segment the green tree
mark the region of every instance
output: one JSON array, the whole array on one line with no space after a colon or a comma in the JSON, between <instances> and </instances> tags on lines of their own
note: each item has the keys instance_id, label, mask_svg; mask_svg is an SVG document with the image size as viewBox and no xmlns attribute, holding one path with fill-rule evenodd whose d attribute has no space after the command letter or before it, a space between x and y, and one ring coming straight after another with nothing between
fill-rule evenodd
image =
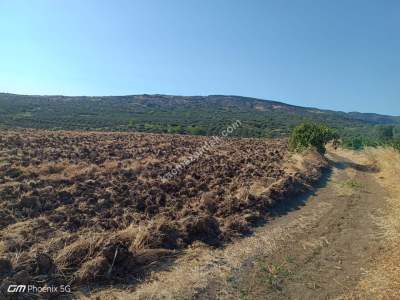
<instances>
[{"instance_id":1,"label":"green tree","mask_svg":"<svg viewBox=\"0 0 400 300\"><path fill-rule=\"evenodd\" d=\"M332 141L336 144L339 137L335 130L332 129L323 124L305 122L297 126L292 130L289 141L289 148L291 151L300 152L310 148L310 147L314 147L319 153L324 154L326 151L326 144Z\"/></svg>"},{"instance_id":2,"label":"green tree","mask_svg":"<svg viewBox=\"0 0 400 300\"><path fill-rule=\"evenodd\" d=\"M395 125L393 129L393 139L398 140L400 140L400 125Z\"/></svg>"},{"instance_id":3,"label":"green tree","mask_svg":"<svg viewBox=\"0 0 400 300\"><path fill-rule=\"evenodd\" d=\"M400 140L394 140L391 144L391 145L395 150L400 151Z\"/></svg>"}]
</instances>

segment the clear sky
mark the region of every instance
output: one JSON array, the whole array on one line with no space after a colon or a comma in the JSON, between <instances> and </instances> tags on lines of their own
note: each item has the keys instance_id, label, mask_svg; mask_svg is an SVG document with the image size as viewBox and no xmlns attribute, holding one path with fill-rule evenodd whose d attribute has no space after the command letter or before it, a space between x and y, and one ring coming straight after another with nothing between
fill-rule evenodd
<instances>
[{"instance_id":1,"label":"clear sky","mask_svg":"<svg viewBox=\"0 0 400 300\"><path fill-rule=\"evenodd\" d=\"M0 0L0 91L29 94L100 95L117 95L151 93L186 95L224 94L250 96L283 101L291 104L347 111L373 112L400 115L400 1L396 0L167 0L111 0L107 1L73 0L25 0Z\"/></svg>"}]
</instances>

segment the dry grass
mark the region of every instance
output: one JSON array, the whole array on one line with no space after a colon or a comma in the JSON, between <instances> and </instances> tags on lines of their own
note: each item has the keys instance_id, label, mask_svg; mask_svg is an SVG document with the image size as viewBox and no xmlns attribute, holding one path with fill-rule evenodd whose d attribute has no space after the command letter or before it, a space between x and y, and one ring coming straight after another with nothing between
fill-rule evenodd
<instances>
[{"instance_id":1,"label":"dry grass","mask_svg":"<svg viewBox=\"0 0 400 300\"><path fill-rule=\"evenodd\" d=\"M343 197L344 196L348 197L349 196L357 195L362 188L363 188L362 184L355 179L355 175L353 176L350 174L353 173L349 171L346 173L348 173L351 179L346 180L337 184L335 187L336 190L338 195Z\"/></svg>"},{"instance_id":2,"label":"dry grass","mask_svg":"<svg viewBox=\"0 0 400 300\"><path fill-rule=\"evenodd\" d=\"M60 251L55 259L55 261L61 269L68 268L72 266L78 266L92 258L98 248L99 248L103 238L99 235L88 234L87 236L83 236L74 242L68 245Z\"/></svg>"},{"instance_id":3,"label":"dry grass","mask_svg":"<svg viewBox=\"0 0 400 300\"><path fill-rule=\"evenodd\" d=\"M362 159L378 165L380 171L376 175L376 179L385 189L389 193L385 200L386 208L382 215L376 218L376 222L381 229L379 234L383 235L383 240L381 256L377 259L374 265L371 269L366 271L364 278L354 290L343 298L346 299L400 299L400 254L399 250L400 246L400 187L397 180L400 176L400 154L394 150L390 149L381 148L379 149L368 149L362 154L353 154L357 156L364 155Z\"/></svg>"},{"instance_id":4,"label":"dry grass","mask_svg":"<svg viewBox=\"0 0 400 300\"><path fill-rule=\"evenodd\" d=\"M0 248L0 256L5 256L6 253L12 249L17 251L24 248L26 241L24 237L29 230L32 226L33 222L31 219L26 221L17 223L11 225L7 228L1 232Z\"/></svg>"},{"instance_id":5,"label":"dry grass","mask_svg":"<svg viewBox=\"0 0 400 300\"><path fill-rule=\"evenodd\" d=\"M83 175L90 176L101 170L95 165L82 162L75 164L71 163L66 160L59 162L44 162L37 166L30 165L26 167L20 167L21 171L25 174L29 176L35 175L36 176L43 180L47 180L51 182L55 182L70 179L75 179Z\"/></svg>"}]
</instances>

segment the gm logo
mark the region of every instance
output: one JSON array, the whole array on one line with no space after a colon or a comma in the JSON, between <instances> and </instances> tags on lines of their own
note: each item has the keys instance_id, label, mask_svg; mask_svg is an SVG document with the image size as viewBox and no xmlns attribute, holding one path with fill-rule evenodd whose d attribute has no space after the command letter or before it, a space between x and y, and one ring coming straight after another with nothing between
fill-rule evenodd
<instances>
[{"instance_id":1,"label":"gm logo","mask_svg":"<svg viewBox=\"0 0 400 300\"><path fill-rule=\"evenodd\" d=\"M26 288L26 285L9 285L8 289L7 290L8 293L21 293L25 292Z\"/></svg>"}]
</instances>

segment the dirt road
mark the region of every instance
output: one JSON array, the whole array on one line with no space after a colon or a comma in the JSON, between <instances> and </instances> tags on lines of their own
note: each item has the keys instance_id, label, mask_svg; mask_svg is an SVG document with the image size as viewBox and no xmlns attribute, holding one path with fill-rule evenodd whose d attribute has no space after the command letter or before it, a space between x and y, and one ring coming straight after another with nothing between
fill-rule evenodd
<instances>
[{"instance_id":1,"label":"dirt road","mask_svg":"<svg viewBox=\"0 0 400 300\"><path fill-rule=\"evenodd\" d=\"M314 193L293 201L275 209L273 220L264 226L259 228L255 234L219 250L213 250L200 245L192 247L168 270L157 273L150 281L129 292L116 290L98 293L101 298L132 299L333 299L344 298L397 299L396 286L381 290L373 286L376 281L371 278L380 276L378 272L383 255L391 253L398 241L395 237L390 243L387 232L396 225L383 226L381 221L388 219L393 210L389 209L390 199L398 200L386 183L394 178L381 171L378 155L365 152L357 154L349 151L340 151L327 154L332 170ZM392 231L392 237L399 233Z\"/></svg>"},{"instance_id":2,"label":"dirt road","mask_svg":"<svg viewBox=\"0 0 400 300\"><path fill-rule=\"evenodd\" d=\"M310 197L303 208L277 221L273 226L281 226L281 222L297 223L301 219L301 231L294 230L290 238L282 241L274 253L257 258L250 264L241 269L236 275L236 286L239 290L239 296L246 299L332 299L349 292L355 287L381 250L382 240L379 227L375 221L383 212L385 204L383 200L386 192L376 181L374 176L375 168L359 164L339 155L331 154L329 156L334 171L327 180L325 187L319 188L315 194Z\"/></svg>"}]
</instances>

